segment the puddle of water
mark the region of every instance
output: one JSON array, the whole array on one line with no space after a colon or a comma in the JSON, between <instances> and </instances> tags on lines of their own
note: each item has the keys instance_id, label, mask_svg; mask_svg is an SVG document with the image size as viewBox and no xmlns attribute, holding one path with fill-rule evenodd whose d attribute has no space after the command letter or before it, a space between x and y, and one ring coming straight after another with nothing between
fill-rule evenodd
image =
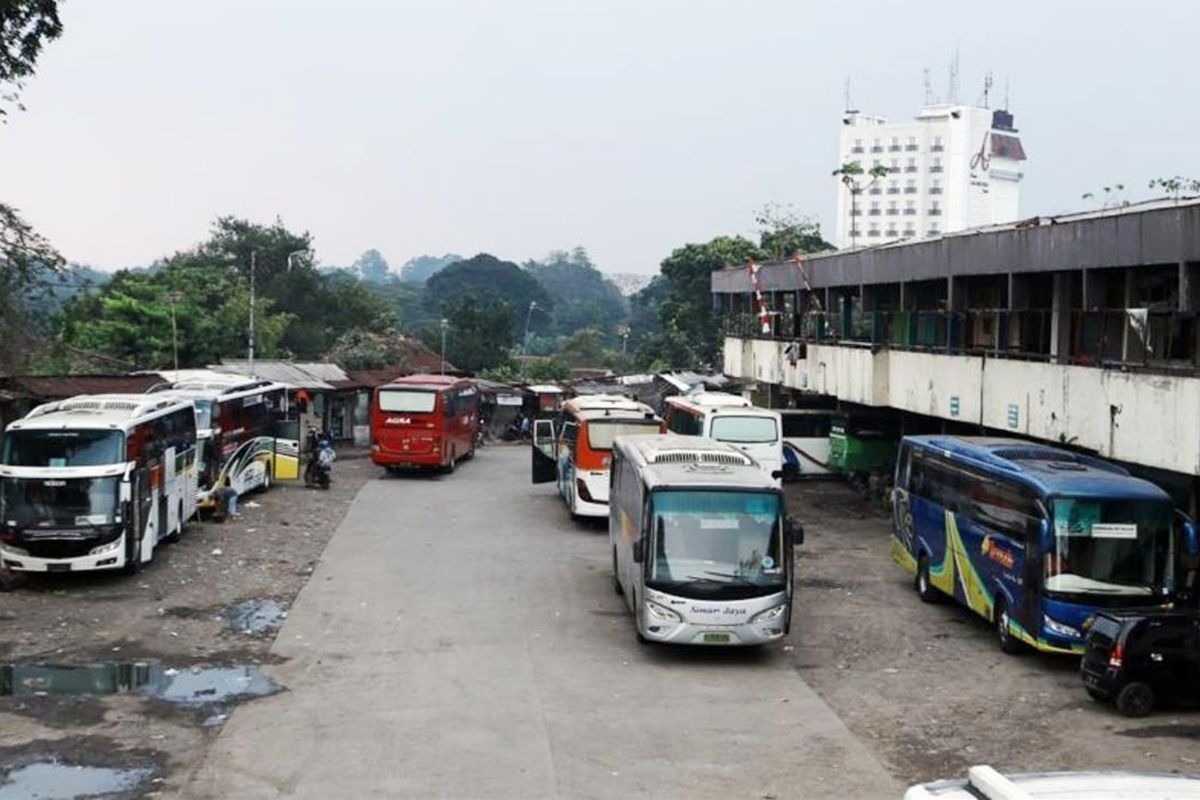
<instances>
[{"instance_id":1,"label":"puddle of water","mask_svg":"<svg viewBox=\"0 0 1200 800\"><path fill-rule=\"evenodd\" d=\"M77 766L50 760L32 763L9 771L0 784L0 800L66 800L131 791L135 789L153 773L152 768L125 769Z\"/></svg>"},{"instance_id":2,"label":"puddle of water","mask_svg":"<svg viewBox=\"0 0 1200 800\"><path fill-rule=\"evenodd\" d=\"M250 666L171 668L157 662L125 662L86 665L16 664L0 666L0 696L43 695L100 695L133 692L181 704L198 705L226 702L273 694L281 688L257 669Z\"/></svg>"},{"instance_id":3,"label":"puddle of water","mask_svg":"<svg viewBox=\"0 0 1200 800\"><path fill-rule=\"evenodd\" d=\"M280 628L287 617L287 612L280 604L273 600L248 600L237 604L230 608L226 615L231 627L235 630L250 634L276 630Z\"/></svg>"}]
</instances>

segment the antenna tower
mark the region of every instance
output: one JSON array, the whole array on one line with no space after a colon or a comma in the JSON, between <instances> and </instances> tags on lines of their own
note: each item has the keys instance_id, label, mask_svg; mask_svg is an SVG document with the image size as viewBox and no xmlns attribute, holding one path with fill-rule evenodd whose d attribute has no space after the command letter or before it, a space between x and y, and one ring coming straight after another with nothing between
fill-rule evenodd
<instances>
[{"instance_id":1,"label":"antenna tower","mask_svg":"<svg viewBox=\"0 0 1200 800\"><path fill-rule=\"evenodd\" d=\"M1007 76L1005 80L1004 93L1004 101L1003 110L1009 110L1009 79Z\"/></svg>"},{"instance_id":2,"label":"antenna tower","mask_svg":"<svg viewBox=\"0 0 1200 800\"><path fill-rule=\"evenodd\" d=\"M844 86L844 98L845 112L848 113L852 111L851 96L851 78L847 76Z\"/></svg>"},{"instance_id":3,"label":"antenna tower","mask_svg":"<svg viewBox=\"0 0 1200 800\"><path fill-rule=\"evenodd\" d=\"M931 73L930 69L927 66L923 71L924 98L924 102L926 106L932 105L934 101L932 88Z\"/></svg>"},{"instance_id":4,"label":"antenna tower","mask_svg":"<svg viewBox=\"0 0 1200 800\"><path fill-rule=\"evenodd\" d=\"M993 85L993 74L989 69L985 74L982 97L982 108L990 108L989 102L990 96L990 91Z\"/></svg>"},{"instance_id":5,"label":"antenna tower","mask_svg":"<svg viewBox=\"0 0 1200 800\"><path fill-rule=\"evenodd\" d=\"M947 101L952 104L957 104L959 101L959 74L960 70L959 53L956 47L954 56L949 67L948 93Z\"/></svg>"}]
</instances>

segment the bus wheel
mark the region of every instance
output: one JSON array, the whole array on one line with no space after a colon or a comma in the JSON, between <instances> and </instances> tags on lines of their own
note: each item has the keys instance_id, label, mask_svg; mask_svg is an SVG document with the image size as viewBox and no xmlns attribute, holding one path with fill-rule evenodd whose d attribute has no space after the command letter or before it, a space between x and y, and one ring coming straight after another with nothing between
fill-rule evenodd
<instances>
[{"instance_id":1,"label":"bus wheel","mask_svg":"<svg viewBox=\"0 0 1200 800\"><path fill-rule=\"evenodd\" d=\"M263 493L268 492L272 485L271 470L268 465L264 470L263 480L258 488L258 492Z\"/></svg>"},{"instance_id":2,"label":"bus wheel","mask_svg":"<svg viewBox=\"0 0 1200 800\"><path fill-rule=\"evenodd\" d=\"M995 604L993 618L996 629L998 643L1002 652L1011 655L1020 654L1024 649L1023 643L1012 634L1010 628L1010 617L1005 604L1003 600L998 599Z\"/></svg>"},{"instance_id":3,"label":"bus wheel","mask_svg":"<svg viewBox=\"0 0 1200 800\"><path fill-rule=\"evenodd\" d=\"M450 452L449 461L444 470L446 474L452 474L456 471L457 461L456 451L452 448Z\"/></svg>"},{"instance_id":4,"label":"bus wheel","mask_svg":"<svg viewBox=\"0 0 1200 800\"><path fill-rule=\"evenodd\" d=\"M619 580L617 568L617 552L615 546L612 550L612 577L614 593L620 596L624 594L623 589Z\"/></svg>"},{"instance_id":5,"label":"bus wheel","mask_svg":"<svg viewBox=\"0 0 1200 800\"><path fill-rule=\"evenodd\" d=\"M1138 680L1125 684L1117 695L1115 703L1119 712L1128 717L1143 717L1149 714L1154 706L1154 694L1152 688L1147 684Z\"/></svg>"},{"instance_id":6,"label":"bus wheel","mask_svg":"<svg viewBox=\"0 0 1200 800\"><path fill-rule=\"evenodd\" d=\"M940 598L939 596L940 592L931 584L929 573L929 565L927 556L922 555L919 560L915 580L915 587L921 600L927 603L934 603L939 602Z\"/></svg>"}]
</instances>

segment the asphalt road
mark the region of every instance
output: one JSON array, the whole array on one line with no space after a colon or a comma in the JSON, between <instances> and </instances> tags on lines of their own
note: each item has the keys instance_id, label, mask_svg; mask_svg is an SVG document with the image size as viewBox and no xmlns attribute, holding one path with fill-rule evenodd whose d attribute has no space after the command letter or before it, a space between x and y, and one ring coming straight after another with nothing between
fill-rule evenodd
<instances>
[{"instance_id":1,"label":"asphalt road","mask_svg":"<svg viewBox=\"0 0 1200 800\"><path fill-rule=\"evenodd\" d=\"M789 665L789 654L779 647L753 651L639 647L623 603L611 590L606 530L572 523L551 487L528 484L528 449L492 446L450 476L383 477L365 484L298 599L271 652L285 660L269 671L288 691L239 708L185 784L184 795L195 798L296 797L327 798L414 797L896 798L903 789Z\"/></svg>"}]
</instances>

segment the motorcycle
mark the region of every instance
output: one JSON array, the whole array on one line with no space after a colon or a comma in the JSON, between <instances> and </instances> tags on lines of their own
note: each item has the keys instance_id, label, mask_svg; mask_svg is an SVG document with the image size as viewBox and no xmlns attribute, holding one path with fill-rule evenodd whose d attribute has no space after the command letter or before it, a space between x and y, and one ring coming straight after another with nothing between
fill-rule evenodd
<instances>
[{"instance_id":1,"label":"motorcycle","mask_svg":"<svg viewBox=\"0 0 1200 800\"><path fill-rule=\"evenodd\" d=\"M331 484L332 463L335 459L335 454L330 444L326 440L318 448L314 454L304 476L306 486L312 488L329 489Z\"/></svg>"}]
</instances>

